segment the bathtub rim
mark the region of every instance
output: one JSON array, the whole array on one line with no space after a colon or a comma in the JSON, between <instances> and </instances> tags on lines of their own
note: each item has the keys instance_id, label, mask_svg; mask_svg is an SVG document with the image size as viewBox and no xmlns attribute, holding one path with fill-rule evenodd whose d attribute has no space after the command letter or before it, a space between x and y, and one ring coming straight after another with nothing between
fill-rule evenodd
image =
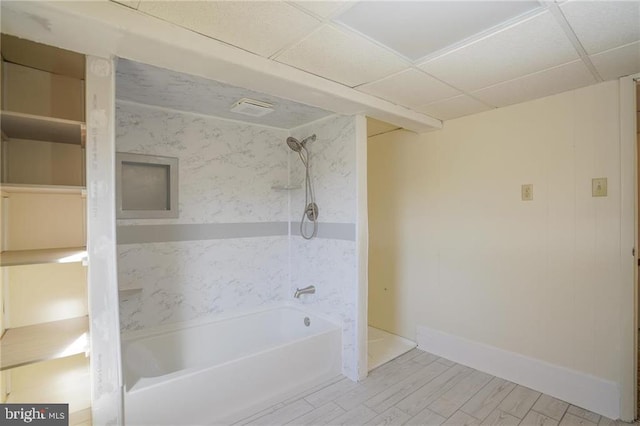
<instances>
[{"instance_id":1,"label":"bathtub rim","mask_svg":"<svg viewBox=\"0 0 640 426\"><path fill-rule=\"evenodd\" d=\"M130 388L125 374L123 389L127 394L162 385L165 382L181 377L187 377L212 368L221 367L239 360L284 347L296 342L302 342L318 336L339 332L342 340L342 325L338 324L325 316L319 315L311 309L304 309L304 305L300 305L289 302L280 302L255 309L238 311L214 318L199 320L194 320L168 324L129 333L126 338L122 332L122 350L121 356L124 364L124 351L128 343L133 343L137 341L187 329L195 328L244 317L282 309L291 309L302 314L306 314L327 322L327 329L305 336L257 351L239 358L229 360L219 364L202 366L195 366L152 377L140 377ZM140 380L144 382L139 384Z\"/></svg>"},{"instance_id":2,"label":"bathtub rim","mask_svg":"<svg viewBox=\"0 0 640 426\"><path fill-rule=\"evenodd\" d=\"M290 301L280 301L252 308L235 310L204 318L170 323L137 330L128 330L120 332L121 341L128 342L156 336L185 329L208 325L233 319L284 308L290 308L297 311L314 316L342 330L343 324L315 310L312 306Z\"/></svg>"},{"instance_id":3,"label":"bathtub rim","mask_svg":"<svg viewBox=\"0 0 640 426\"><path fill-rule=\"evenodd\" d=\"M137 382L130 388L128 385L125 374L124 387L125 394L135 393L149 389L164 385L169 381L179 378L188 377L218 368L224 367L239 361L258 356L265 353L278 350L294 344L310 340L315 338L333 333L339 333L340 342L342 343L342 339L341 330L337 328L331 328L312 335L306 336L277 345L262 349L262 350L248 354L239 358L235 358L215 365L199 366L195 366L184 369L178 370L162 375L150 377L140 377L144 382L136 387Z\"/></svg>"}]
</instances>

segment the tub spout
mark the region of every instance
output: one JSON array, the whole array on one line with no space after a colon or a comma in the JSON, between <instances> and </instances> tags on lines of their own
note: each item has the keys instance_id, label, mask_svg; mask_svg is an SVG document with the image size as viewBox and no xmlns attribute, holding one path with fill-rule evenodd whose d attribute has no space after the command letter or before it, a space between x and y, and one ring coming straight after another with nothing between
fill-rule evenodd
<instances>
[{"instance_id":1,"label":"tub spout","mask_svg":"<svg viewBox=\"0 0 640 426\"><path fill-rule=\"evenodd\" d=\"M296 289L294 296L294 298L298 298L303 294L314 294L315 292L315 286L311 285L301 289Z\"/></svg>"}]
</instances>

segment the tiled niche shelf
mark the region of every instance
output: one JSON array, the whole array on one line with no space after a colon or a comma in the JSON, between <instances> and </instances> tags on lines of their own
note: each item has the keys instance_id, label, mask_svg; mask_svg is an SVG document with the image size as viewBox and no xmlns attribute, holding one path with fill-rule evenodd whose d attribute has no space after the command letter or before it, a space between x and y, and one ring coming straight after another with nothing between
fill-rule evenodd
<instances>
[{"instance_id":1,"label":"tiled niche shelf","mask_svg":"<svg viewBox=\"0 0 640 426\"><path fill-rule=\"evenodd\" d=\"M137 294L141 292L143 288L127 288L125 289L120 289L118 290L120 298L121 297L126 298Z\"/></svg>"}]
</instances>

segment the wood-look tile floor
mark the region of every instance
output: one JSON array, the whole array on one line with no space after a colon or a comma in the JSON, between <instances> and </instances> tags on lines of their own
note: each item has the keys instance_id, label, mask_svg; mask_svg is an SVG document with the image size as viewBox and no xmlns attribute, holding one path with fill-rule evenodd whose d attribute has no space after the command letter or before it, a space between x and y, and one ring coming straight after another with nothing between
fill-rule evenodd
<instances>
[{"instance_id":1,"label":"wood-look tile floor","mask_svg":"<svg viewBox=\"0 0 640 426\"><path fill-rule=\"evenodd\" d=\"M360 383L355 383L342 376L337 377L236 423L235 426L246 425L429 425L475 426L479 425L602 426L617 426L630 424L612 420L527 388L455 363L418 349L414 349L370 372L368 377Z\"/></svg>"}]
</instances>

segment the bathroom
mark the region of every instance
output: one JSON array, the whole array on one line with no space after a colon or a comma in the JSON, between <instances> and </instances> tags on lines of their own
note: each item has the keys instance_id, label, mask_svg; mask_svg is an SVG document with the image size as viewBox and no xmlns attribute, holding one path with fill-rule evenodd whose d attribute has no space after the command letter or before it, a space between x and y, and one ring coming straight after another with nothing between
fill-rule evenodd
<instances>
[{"instance_id":1,"label":"bathroom","mask_svg":"<svg viewBox=\"0 0 640 426\"><path fill-rule=\"evenodd\" d=\"M358 222L358 178L357 144L366 145L365 133L358 133L361 117L337 115L320 109L225 84L119 58L116 65L115 140L117 154L143 154L144 158L177 157L177 186L178 212L171 217L149 218L149 212L127 208L122 200L117 223L117 256L125 398L125 417L134 422L165 422L175 409L165 412L155 407L158 400L174 401L180 392L178 370L186 370L185 390L196 386L189 374L209 368L212 361L193 353L229 352L216 363L222 364L245 357L248 353L283 344L277 336L270 342L268 334L295 334L304 321L319 329L319 340L305 352L298 347L277 356L287 360L265 365L259 360L231 366L228 375L239 369L275 370L279 374L253 393L240 390L231 400L221 397L218 407L211 394L225 371L212 374L213 389L201 388L208 398L202 401L202 412L192 418L195 423L209 417L212 404L225 421L259 408L300 389L341 374L357 381L363 371L358 335L357 296L359 283L358 266L363 262L356 238L356 229L367 224ZM268 113L258 118L229 110L240 99L255 99L270 105ZM121 194L132 181L147 182L143 175L127 174L126 165L138 160L128 158L117 162ZM194 332L205 323L237 317L246 324L220 331ZM262 326L270 321L265 315L284 306L295 307L270 327ZM170 383L171 391L149 394L145 389L158 389L161 382ZM305 210L315 201L317 220ZM189 420L182 411L173 421ZM172 335L165 344L157 336ZM176 353L161 357L171 346ZM200 340L210 340L209 346L197 345ZM193 394L183 403L195 404ZM293 371L288 384L285 372Z\"/></svg>"},{"instance_id":2,"label":"bathroom","mask_svg":"<svg viewBox=\"0 0 640 426\"><path fill-rule=\"evenodd\" d=\"M353 19L369 15L355 11L382 3L301 2L192 2L188 13L176 13L177 4L122 0L105 2L2 2L3 33L78 53L85 57L85 117L78 120L79 149L86 149L86 182L73 193L85 206L87 239L73 246L87 251L87 302L91 349L73 355L83 362L85 408L95 424L132 424L131 398L167 411L178 404L197 417L194 407L176 400L186 377L194 379L194 395L207 394L215 380L203 371L224 377L234 357L234 387L246 376L245 391L258 381L250 367L260 365L261 381L283 387L272 395L293 392L289 375L309 386L335 373L365 394L376 375L393 361L367 375L377 338L368 337L368 326L392 330L417 342L420 349L492 376L490 383L512 382L513 391L499 403L527 400L531 411L513 410L519 420L536 410L538 392L565 402L563 413L633 419L636 413L637 311L637 241L635 212L636 88L638 32L627 2L493 2L511 7L531 3L534 8L515 23L506 18L492 34L476 33L469 42L448 44L446 54L408 59L401 49L385 49L383 24L361 29ZM125 216L117 205L116 173L144 159L163 176L164 216ZM348 390L340 396L345 416L355 409L363 422L385 414L418 416L426 402L389 407L376 398L356 408ZM469 372L453 391L483 384L489 377L424 356L435 371ZM244 98L271 105L274 112L255 118L228 111ZM407 48L417 39L411 29L468 29L463 25L427 25L418 19L414 28L400 21L392 35L408 29ZM217 403L230 411L216 414L229 419L260 407L234 406L221 396ZM369 116L395 125L389 135L370 134ZM581 15L589 22L607 22L611 38L603 48L598 25L579 26ZM424 379L407 371L395 379L422 389ZM200 10L210 6L235 5L243 11L237 15ZM228 397L238 402L270 403L237 393ZM437 404L443 418L452 418L443 394ZM328 350L323 367L311 355L321 347ZM270 362L241 364L254 356L267 354ZM152 394L162 383L170 391L163 400ZM380 378L375 389L386 393L392 384ZM601 195L594 179L608 184L609 195ZM436 2L404 2L405 7L429 6ZM295 400L292 408L321 409ZM617 9L611 13L591 12L596 6ZM202 354L221 356L205 366ZM209 105L223 98L224 109ZM435 16L407 12L402 17ZM372 192L381 183L386 191Z\"/></svg>"}]
</instances>

